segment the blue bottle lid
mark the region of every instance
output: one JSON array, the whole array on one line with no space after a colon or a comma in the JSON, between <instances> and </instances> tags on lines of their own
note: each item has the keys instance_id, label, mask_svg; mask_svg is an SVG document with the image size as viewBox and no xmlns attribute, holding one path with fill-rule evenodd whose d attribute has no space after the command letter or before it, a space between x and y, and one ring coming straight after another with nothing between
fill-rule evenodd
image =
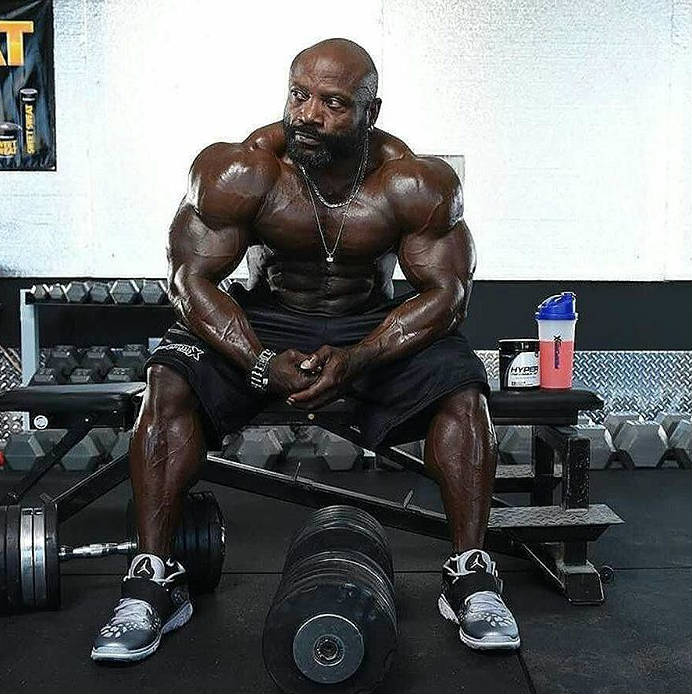
<instances>
[{"instance_id":1,"label":"blue bottle lid","mask_svg":"<svg viewBox=\"0 0 692 694\"><path fill-rule=\"evenodd\" d=\"M575 310L576 306L576 295L572 292L565 292L552 296L546 299L537 307L538 309L535 314L536 320L576 320L578 316Z\"/></svg>"}]
</instances>

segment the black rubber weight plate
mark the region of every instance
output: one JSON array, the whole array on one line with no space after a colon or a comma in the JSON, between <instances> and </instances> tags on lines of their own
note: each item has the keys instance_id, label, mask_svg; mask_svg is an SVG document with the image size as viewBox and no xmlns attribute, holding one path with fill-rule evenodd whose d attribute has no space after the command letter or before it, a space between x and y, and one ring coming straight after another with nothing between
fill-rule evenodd
<instances>
[{"instance_id":1,"label":"black rubber weight plate","mask_svg":"<svg viewBox=\"0 0 692 694\"><path fill-rule=\"evenodd\" d=\"M209 564L207 571L206 591L210 591L215 589L219 582L221 577L225 556L225 536L223 515L214 496L209 492L208 505L209 527L209 548L210 546Z\"/></svg>"},{"instance_id":2,"label":"black rubber weight plate","mask_svg":"<svg viewBox=\"0 0 692 694\"><path fill-rule=\"evenodd\" d=\"M59 609L61 597L60 568L58 555L59 549L57 510L53 504L47 504L45 507L45 528L46 576L47 594L46 609Z\"/></svg>"},{"instance_id":3,"label":"black rubber weight plate","mask_svg":"<svg viewBox=\"0 0 692 694\"><path fill-rule=\"evenodd\" d=\"M299 587L272 605L263 631L263 658L268 671L278 686L286 692L329 692L350 693L372 691L383 679L391 663L397 642L396 628L386 614L379 610L373 602L372 595L367 589L363 590L339 576L322 576L304 586ZM340 615L357 625L362 635L366 653L358 670L345 681L326 687L305 677L295 663L293 651L294 638L300 626L316 614L335 613L336 604Z\"/></svg>"},{"instance_id":4,"label":"black rubber weight plate","mask_svg":"<svg viewBox=\"0 0 692 694\"><path fill-rule=\"evenodd\" d=\"M342 575L346 581L354 581L363 587L369 586L380 601L384 609L389 613L394 624L397 622L394 589L387 576L377 564L366 555L356 552L332 551L327 551L304 559L292 566L284 576L273 601L277 602L300 585L308 582L319 581L327 575Z\"/></svg>"},{"instance_id":5,"label":"black rubber weight plate","mask_svg":"<svg viewBox=\"0 0 692 694\"><path fill-rule=\"evenodd\" d=\"M6 556L5 548L6 506L0 506L0 614L4 614L8 611L7 598L7 573L5 560Z\"/></svg>"},{"instance_id":6,"label":"black rubber weight plate","mask_svg":"<svg viewBox=\"0 0 692 694\"><path fill-rule=\"evenodd\" d=\"M362 510L354 507L344 506L332 506L323 508L314 513L312 517L308 521L306 527L312 525L320 526L330 523L337 523L362 527L369 529L382 543L387 552L391 552L388 538L384 529L381 525L373 516Z\"/></svg>"},{"instance_id":7,"label":"black rubber weight plate","mask_svg":"<svg viewBox=\"0 0 692 694\"><path fill-rule=\"evenodd\" d=\"M291 545L287 554L284 571L292 564L306 557L320 552L329 550L356 551L370 556L385 572L391 581L393 578L393 574L391 557L379 540L366 530L342 525L331 524L323 528L314 528Z\"/></svg>"},{"instance_id":8,"label":"black rubber weight plate","mask_svg":"<svg viewBox=\"0 0 692 694\"><path fill-rule=\"evenodd\" d=\"M191 509L194 522L195 539L194 564L193 570L194 582L196 589L202 588L206 582L205 577L209 567L209 556L210 552L209 541L209 517L207 504L203 497L195 496L192 499Z\"/></svg>"},{"instance_id":9,"label":"black rubber weight plate","mask_svg":"<svg viewBox=\"0 0 692 694\"><path fill-rule=\"evenodd\" d=\"M22 599L20 569L20 509L18 505L12 505L7 508L5 536L5 564L7 571L7 590L8 612L19 611L22 607Z\"/></svg>"}]
</instances>

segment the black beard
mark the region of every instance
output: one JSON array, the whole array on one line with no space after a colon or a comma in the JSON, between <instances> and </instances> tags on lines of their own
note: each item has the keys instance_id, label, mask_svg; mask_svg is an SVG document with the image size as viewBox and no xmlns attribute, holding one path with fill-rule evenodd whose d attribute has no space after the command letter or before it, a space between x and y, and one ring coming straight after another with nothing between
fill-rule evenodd
<instances>
[{"instance_id":1,"label":"black beard","mask_svg":"<svg viewBox=\"0 0 692 694\"><path fill-rule=\"evenodd\" d=\"M339 135L327 135L319 133L309 126L291 126L287 116L282 120L286 144L286 152L291 160L309 169L323 169L338 160L362 155L367 131L365 120L352 132ZM297 130L321 142L319 146L308 148L302 146L294 137Z\"/></svg>"}]
</instances>

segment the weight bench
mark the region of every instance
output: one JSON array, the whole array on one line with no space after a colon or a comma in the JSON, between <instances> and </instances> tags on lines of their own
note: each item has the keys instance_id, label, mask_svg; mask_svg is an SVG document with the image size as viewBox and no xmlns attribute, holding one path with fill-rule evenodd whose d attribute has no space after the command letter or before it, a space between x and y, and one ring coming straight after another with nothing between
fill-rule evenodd
<instances>
[{"instance_id":1,"label":"weight bench","mask_svg":"<svg viewBox=\"0 0 692 694\"><path fill-rule=\"evenodd\" d=\"M610 525L624 522L606 505L589 503L590 442L575 429L579 411L601 409L604 401L592 391L576 388L571 390L516 392L493 390L488 401L493 423L532 425L533 455L530 465L498 465L494 492L527 492L529 504L515 507L494 495L485 546L489 550L530 559L553 581L572 603L598 604L604 601L602 584L613 570L604 566L602 575L587 559L588 542L595 541ZM23 386L0 395L0 411L28 411L33 428L67 428L67 432L46 457L25 474L1 502L13 509L40 478L95 426L131 428L135 422L145 383L105 383L73 386ZM376 517L383 525L433 537L449 539L446 515L415 505L413 489L400 501L389 500L300 477L300 467L291 475L247 465L209 453L200 477L207 481L266 496L311 507L345 504L361 508ZM353 422L355 402L344 398L313 412L302 411L279 402L259 414L250 425L316 425L362 446L360 432ZM42 494L42 502L53 509L57 523L64 521L129 477L128 453L103 466L54 498ZM427 476L421 459L395 445L380 445L375 452L408 470ZM121 546L108 542L97 555L122 552ZM561 484L560 505L553 505L553 492Z\"/></svg>"}]
</instances>

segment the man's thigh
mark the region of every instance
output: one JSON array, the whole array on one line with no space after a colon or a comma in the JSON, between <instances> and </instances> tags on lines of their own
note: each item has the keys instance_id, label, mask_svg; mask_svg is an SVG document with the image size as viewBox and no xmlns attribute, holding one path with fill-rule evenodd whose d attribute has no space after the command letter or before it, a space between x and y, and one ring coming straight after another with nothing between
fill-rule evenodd
<instances>
[{"instance_id":1,"label":"man's thigh","mask_svg":"<svg viewBox=\"0 0 692 694\"><path fill-rule=\"evenodd\" d=\"M416 353L372 370L351 384L348 394L362 402L356 414L366 445L373 447L381 443L399 443L424 438L430 420L434 414L441 398L461 389L474 388L488 396L490 391L485 367L473 350L461 330L457 329ZM291 328L291 322L296 318L282 313L276 326L271 327L272 311L266 313L248 311L251 323L265 329L268 336L282 332L284 337L295 334L309 342L309 352L323 344L347 347L360 341L378 327L392 310L417 293L412 291L391 299L382 299L354 315L312 319L323 323L301 323L296 330ZM289 346L302 349L297 343Z\"/></svg>"},{"instance_id":2,"label":"man's thigh","mask_svg":"<svg viewBox=\"0 0 692 694\"><path fill-rule=\"evenodd\" d=\"M418 352L375 369L353 382L352 395L363 403L357 411L358 421L366 445L372 448L382 443L389 444L424 439L429 424L439 405L440 399L456 391L473 388L488 396L490 392L486 370L483 363L470 346L465 336L458 330L451 334L439 339Z\"/></svg>"},{"instance_id":3,"label":"man's thigh","mask_svg":"<svg viewBox=\"0 0 692 694\"><path fill-rule=\"evenodd\" d=\"M186 379L200 402L207 449L218 449L224 435L237 431L247 424L272 401L273 397L257 393L248 386L244 371L186 328L183 324L176 322L169 329L147 362L146 367L158 363L174 369ZM243 308L253 329L264 346L279 352L292 347L308 353L315 350L323 344L326 320L285 310L261 292L248 292L236 282L228 292Z\"/></svg>"}]
</instances>

